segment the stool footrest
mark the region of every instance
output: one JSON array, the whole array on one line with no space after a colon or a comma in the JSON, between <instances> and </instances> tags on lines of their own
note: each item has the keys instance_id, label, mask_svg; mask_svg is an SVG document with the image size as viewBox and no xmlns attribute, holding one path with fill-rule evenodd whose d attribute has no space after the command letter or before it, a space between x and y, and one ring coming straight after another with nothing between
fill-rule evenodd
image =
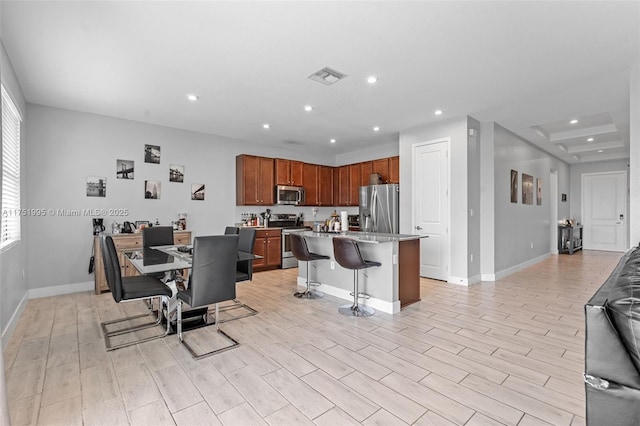
<instances>
[{"instance_id":1,"label":"stool footrest","mask_svg":"<svg viewBox=\"0 0 640 426\"><path fill-rule=\"evenodd\" d=\"M371 297L371 296L367 294L362 292L358 292L358 298L370 299ZM354 292L353 291L349 293L351 295L349 296L354 296Z\"/></svg>"}]
</instances>

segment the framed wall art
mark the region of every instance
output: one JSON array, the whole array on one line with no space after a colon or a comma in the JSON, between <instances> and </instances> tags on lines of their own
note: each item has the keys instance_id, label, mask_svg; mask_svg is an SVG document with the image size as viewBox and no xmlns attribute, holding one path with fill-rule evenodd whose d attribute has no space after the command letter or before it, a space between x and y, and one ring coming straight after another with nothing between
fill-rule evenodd
<instances>
[{"instance_id":1,"label":"framed wall art","mask_svg":"<svg viewBox=\"0 0 640 426\"><path fill-rule=\"evenodd\" d=\"M128 160L116 159L116 177L119 179L130 179L130 180L134 179L134 160Z\"/></svg>"},{"instance_id":2,"label":"framed wall art","mask_svg":"<svg viewBox=\"0 0 640 426\"><path fill-rule=\"evenodd\" d=\"M152 145L145 144L145 154L144 159L145 157L145 163L159 164L160 162L160 146Z\"/></svg>"},{"instance_id":3,"label":"framed wall art","mask_svg":"<svg viewBox=\"0 0 640 426\"><path fill-rule=\"evenodd\" d=\"M106 177L101 177L89 176L86 180L86 196L97 197L106 197Z\"/></svg>"},{"instance_id":4,"label":"framed wall art","mask_svg":"<svg viewBox=\"0 0 640 426\"><path fill-rule=\"evenodd\" d=\"M542 205L542 187L543 183L541 178L537 178L536 181L536 205Z\"/></svg>"},{"instance_id":5,"label":"framed wall art","mask_svg":"<svg viewBox=\"0 0 640 426\"><path fill-rule=\"evenodd\" d=\"M170 182L174 182L183 183L184 179L184 173L185 169L184 165L179 165L171 164L169 168L169 180Z\"/></svg>"},{"instance_id":6,"label":"framed wall art","mask_svg":"<svg viewBox=\"0 0 640 426\"><path fill-rule=\"evenodd\" d=\"M161 191L161 182L159 181L145 181L145 199L160 199Z\"/></svg>"},{"instance_id":7,"label":"framed wall art","mask_svg":"<svg viewBox=\"0 0 640 426\"><path fill-rule=\"evenodd\" d=\"M205 185L203 184L192 184L191 187L191 200L197 200L201 201L205 199Z\"/></svg>"},{"instance_id":8,"label":"framed wall art","mask_svg":"<svg viewBox=\"0 0 640 426\"><path fill-rule=\"evenodd\" d=\"M529 204L529 205L533 204L533 176L522 173L522 204Z\"/></svg>"}]
</instances>

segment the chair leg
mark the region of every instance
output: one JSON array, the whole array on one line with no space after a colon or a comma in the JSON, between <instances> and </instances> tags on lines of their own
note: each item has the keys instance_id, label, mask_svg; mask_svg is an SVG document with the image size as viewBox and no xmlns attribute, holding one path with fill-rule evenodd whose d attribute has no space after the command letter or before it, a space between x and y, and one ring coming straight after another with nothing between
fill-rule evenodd
<instances>
[{"instance_id":1,"label":"chair leg","mask_svg":"<svg viewBox=\"0 0 640 426\"><path fill-rule=\"evenodd\" d=\"M196 353L193 348L189 345L187 341L183 339L182 326L182 308L181 310L182 300L178 305L178 320L177 331L179 340L189 351L194 359L199 359L213 355L233 348L239 346L239 342L234 339L220 329L219 313L219 304L215 303L215 320L216 332L221 335L226 339L231 342L231 344L215 350L200 354Z\"/></svg>"},{"instance_id":2,"label":"chair leg","mask_svg":"<svg viewBox=\"0 0 640 426\"><path fill-rule=\"evenodd\" d=\"M310 273L310 269L313 264L307 260L306 265L306 290L302 292L294 292L294 296L298 298L311 299L316 299L321 298L325 295L321 292L311 289Z\"/></svg>"},{"instance_id":3,"label":"chair leg","mask_svg":"<svg viewBox=\"0 0 640 426\"><path fill-rule=\"evenodd\" d=\"M170 322L167 321L165 332L159 334L129 342L116 345L111 345L111 338L117 336L139 331L149 328L155 327L161 324L162 322L164 310L163 309L163 297L158 297L158 306L157 317L155 321L150 323L146 323L136 326L129 327L112 331L108 331L107 326L109 325L127 321L148 316L150 314L142 314L116 320L106 321L101 323L101 327L103 332L106 350L109 351L114 350L165 337L170 333ZM154 305L152 301L151 306Z\"/></svg>"},{"instance_id":4,"label":"chair leg","mask_svg":"<svg viewBox=\"0 0 640 426\"><path fill-rule=\"evenodd\" d=\"M359 277L358 270L354 270L354 287L353 298L354 296L353 304L349 305L349 304L339 307L339 313L347 316L362 317L372 316L376 311L372 308L365 305L361 305L357 302L360 295L359 290Z\"/></svg>"}]
</instances>

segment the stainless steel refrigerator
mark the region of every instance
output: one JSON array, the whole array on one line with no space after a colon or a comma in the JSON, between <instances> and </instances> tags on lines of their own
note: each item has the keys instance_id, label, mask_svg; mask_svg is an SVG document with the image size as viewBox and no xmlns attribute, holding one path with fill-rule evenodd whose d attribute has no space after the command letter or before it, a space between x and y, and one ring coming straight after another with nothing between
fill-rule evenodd
<instances>
[{"instance_id":1,"label":"stainless steel refrigerator","mask_svg":"<svg viewBox=\"0 0 640 426\"><path fill-rule=\"evenodd\" d=\"M367 232L390 233L399 233L399 184L387 184L385 185L372 185L360 187L359 198L360 230Z\"/></svg>"}]
</instances>

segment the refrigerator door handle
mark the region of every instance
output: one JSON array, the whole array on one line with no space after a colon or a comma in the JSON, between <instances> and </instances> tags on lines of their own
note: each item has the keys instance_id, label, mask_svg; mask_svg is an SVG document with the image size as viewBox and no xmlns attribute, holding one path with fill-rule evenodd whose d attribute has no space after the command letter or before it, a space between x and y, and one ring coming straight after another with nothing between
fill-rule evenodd
<instances>
[{"instance_id":1,"label":"refrigerator door handle","mask_svg":"<svg viewBox=\"0 0 640 426\"><path fill-rule=\"evenodd\" d=\"M377 211L376 205L377 199L377 193L375 188L372 189L371 198L371 220L372 218L371 225L371 231L376 232L378 232Z\"/></svg>"}]
</instances>

